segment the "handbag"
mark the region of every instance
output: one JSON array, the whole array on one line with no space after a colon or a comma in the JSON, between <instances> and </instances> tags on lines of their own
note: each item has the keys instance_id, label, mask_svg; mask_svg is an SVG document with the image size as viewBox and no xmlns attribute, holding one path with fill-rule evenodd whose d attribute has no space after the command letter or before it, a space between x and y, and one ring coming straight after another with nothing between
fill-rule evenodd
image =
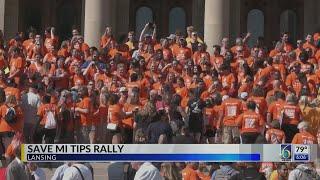
<instances>
[{"instance_id":1,"label":"handbag","mask_svg":"<svg viewBox=\"0 0 320 180\"><path fill-rule=\"evenodd\" d=\"M112 124L110 120L111 112L108 112L107 120L108 122L107 126L107 130L114 131L116 131L118 127L117 128L117 124L113 123Z\"/></svg>"}]
</instances>

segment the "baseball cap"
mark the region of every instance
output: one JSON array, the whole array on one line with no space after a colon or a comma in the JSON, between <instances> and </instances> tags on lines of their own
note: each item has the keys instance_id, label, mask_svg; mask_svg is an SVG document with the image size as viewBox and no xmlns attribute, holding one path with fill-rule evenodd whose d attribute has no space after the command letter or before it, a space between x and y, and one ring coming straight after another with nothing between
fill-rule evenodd
<instances>
[{"instance_id":1,"label":"baseball cap","mask_svg":"<svg viewBox=\"0 0 320 180\"><path fill-rule=\"evenodd\" d=\"M240 94L240 98L243 99L247 99L248 97L248 93L246 92L241 92Z\"/></svg>"},{"instance_id":2,"label":"baseball cap","mask_svg":"<svg viewBox=\"0 0 320 180\"><path fill-rule=\"evenodd\" d=\"M224 101L228 99L230 97L228 95L224 95L222 98L222 101Z\"/></svg>"},{"instance_id":3,"label":"baseball cap","mask_svg":"<svg viewBox=\"0 0 320 180\"><path fill-rule=\"evenodd\" d=\"M176 35L175 34L171 34L166 38L173 40L171 39L175 39L176 37Z\"/></svg>"},{"instance_id":4,"label":"baseball cap","mask_svg":"<svg viewBox=\"0 0 320 180\"><path fill-rule=\"evenodd\" d=\"M127 92L129 90L125 87L122 87L118 90L121 92Z\"/></svg>"},{"instance_id":5,"label":"baseball cap","mask_svg":"<svg viewBox=\"0 0 320 180\"><path fill-rule=\"evenodd\" d=\"M297 127L299 129L307 129L309 127L309 123L305 121L303 121L299 123Z\"/></svg>"}]
</instances>

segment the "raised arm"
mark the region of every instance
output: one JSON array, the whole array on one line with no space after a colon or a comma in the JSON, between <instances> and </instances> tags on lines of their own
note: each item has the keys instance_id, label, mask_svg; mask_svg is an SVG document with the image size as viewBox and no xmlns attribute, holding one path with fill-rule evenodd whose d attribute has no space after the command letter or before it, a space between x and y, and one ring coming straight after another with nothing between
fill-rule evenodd
<instances>
[{"instance_id":1,"label":"raised arm","mask_svg":"<svg viewBox=\"0 0 320 180\"><path fill-rule=\"evenodd\" d=\"M148 27L148 22L143 29L140 35L139 40L140 42L143 41L143 38L145 34Z\"/></svg>"}]
</instances>

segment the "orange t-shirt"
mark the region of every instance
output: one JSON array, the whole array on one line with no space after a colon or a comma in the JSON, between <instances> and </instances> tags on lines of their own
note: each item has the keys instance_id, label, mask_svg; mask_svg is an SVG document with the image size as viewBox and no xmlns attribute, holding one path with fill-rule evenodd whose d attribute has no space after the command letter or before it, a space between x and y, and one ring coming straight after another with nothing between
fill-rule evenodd
<instances>
[{"instance_id":1,"label":"orange t-shirt","mask_svg":"<svg viewBox=\"0 0 320 180\"><path fill-rule=\"evenodd\" d=\"M113 104L115 105L109 105L108 112L108 119L107 121L111 123L117 124L120 128L122 126L122 122L123 118L121 113L122 111L122 106L118 104Z\"/></svg>"},{"instance_id":2,"label":"orange t-shirt","mask_svg":"<svg viewBox=\"0 0 320 180\"><path fill-rule=\"evenodd\" d=\"M90 120L91 114L91 99L88 97L86 97L82 99L81 102L77 103L76 106L77 107L83 109L87 109L90 111L87 113L79 113L80 115L80 125L83 126L87 126L91 124L91 118Z\"/></svg>"},{"instance_id":3,"label":"orange t-shirt","mask_svg":"<svg viewBox=\"0 0 320 180\"><path fill-rule=\"evenodd\" d=\"M197 174L200 179L201 180L210 180L211 178L211 177L203 173L198 171Z\"/></svg>"},{"instance_id":4,"label":"orange t-shirt","mask_svg":"<svg viewBox=\"0 0 320 180\"><path fill-rule=\"evenodd\" d=\"M238 115L240 115L242 107L242 102L238 99L232 98L226 99L228 100L223 101L222 106L224 116L223 120L223 124L226 126L237 126L236 122L235 121Z\"/></svg>"},{"instance_id":5,"label":"orange t-shirt","mask_svg":"<svg viewBox=\"0 0 320 180\"><path fill-rule=\"evenodd\" d=\"M251 96L253 97L249 97L247 101L252 101L256 103L256 113L259 113L261 115L265 115L267 111L267 103L264 97L259 97Z\"/></svg>"},{"instance_id":6,"label":"orange t-shirt","mask_svg":"<svg viewBox=\"0 0 320 180\"><path fill-rule=\"evenodd\" d=\"M188 89L185 87L177 87L175 88L176 94L177 94L181 96L183 98L188 96Z\"/></svg>"},{"instance_id":7,"label":"orange t-shirt","mask_svg":"<svg viewBox=\"0 0 320 180\"><path fill-rule=\"evenodd\" d=\"M292 141L292 144L317 144L316 142L316 138L311 134L308 132L304 132L300 133L297 133L294 137Z\"/></svg>"},{"instance_id":8,"label":"orange t-shirt","mask_svg":"<svg viewBox=\"0 0 320 180\"><path fill-rule=\"evenodd\" d=\"M7 87L4 89L6 97L10 96L11 95L15 96L16 100L19 101L21 96L20 95L20 89L12 87Z\"/></svg>"},{"instance_id":9,"label":"orange t-shirt","mask_svg":"<svg viewBox=\"0 0 320 180\"><path fill-rule=\"evenodd\" d=\"M272 120L280 120L281 118L281 114L282 106L286 103L282 100L278 100L273 102L269 105L268 109L268 113L271 113L272 115Z\"/></svg>"},{"instance_id":10,"label":"orange t-shirt","mask_svg":"<svg viewBox=\"0 0 320 180\"><path fill-rule=\"evenodd\" d=\"M186 168L183 169L181 173L182 173L182 179L185 180L200 180L200 179L196 171L189 165L187 165Z\"/></svg>"},{"instance_id":11,"label":"orange t-shirt","mask_svg":"<svg viewBox=\"0 0 320 180\"><path fill-rule=\"evenodd\" d=\"M299 121L300 123L301 112L300 108L298 106L294 105L292 105L285 103L282 107L282 109L284 117L284 121L281 123L286 124L298 125Z\"/></svg>"},{"instance_id":12,"label":"orange t-shirt","mask_svg":"<svg viewBox=\"0 0 320 180\"><path fill-rule=\"evenodd\" d=\"M193 55L193 60L195 64L199 65L201 60L201 58L207 58L209 61L210 57L210 54L207 52L202 52L196 51Z\"/></svg>"},{"instance_id":13,"label":"orange t-shirt","mask_svg":"<svg viewBox=\"0 0 320 180\"><path fill-rule=\"evenodd\" d=\"M229 91L229 90L234 83L236 83L236 78L233 73L229 73L231 74L221 76L221 80L222 86L224 90Z\"/></svg>"},{"instance_id":14,"label":"orange t-shirt","mask_svg":"<svg viewBox=\"0 0 320 180\"><path fill-rule=\"evenodd\" d=\"M10 69L10 75L16 72L16 70L18 70L19 69L20 71L21 72L14 77L15 79L15 81L18 85L19 83L20 77L19 77L22 72L21 71L23 70L24 64L24 60L20 57L14 58L12 57L10 61L10 65L9 63Z\"/></svg>"},{"instance_id":15,"label":"orange t-shirt","mask_svg":"<svg viewBox=\"0 0 320 180\"><path fill-rule=\"evenodd\" d=\"M215 55L217 56L212 56L210 57L210 61L211 65L216 67L218 70L219 68L223 63L224 59L223 56L219 55Z\"/></svg>"},{"instance_id":16,"label":"orange t-shirt","mask_svg":"<svg viewBox=\"0 0 320 180\"><path fill-rule=\"evenodd\" d=\"M281 129L277 129L271 128L273 129L268 129L266 132L266 140L272 144L280 144L284 141L286 137L284 131L280 130Z\"/></svg>"},{"instance_id":17,"label":"orange t-shirt","mask_svg":"<svg viewBox=\"0 0 320 180\"><path fill-rule=\"evenodd\" d=\"M184 48L180 47L178 50L178 52L176 58L181 64L182 61L182 63L189 58L191 58L191 49L186 47Z\"/></svg>"},{"instance_id":18,"label":"orange t-shirt","mask_svg":"<svg viewBox=\"0 0 320 180\"><path fill-rule=\"evenodd\" d=\"M236 123L238 124L240 128L240 132L243 133L251 132L255 132L259 133L260 131L260 127L264 125L264 121L263 117L259 114L253 111L247 111L243 113L236 119Z\"/></svg>"},{"instance_id":19,"label":"orange t-shirt","mask_svg":"<svg viewBox=\"0 0 320 180\"><path fill-rule=\"evenodd\" d=\"M125 118L122 122L124 127L126 128L133 129L134 120L132 116ZM139 107L140 109L141 105L137 105L126 103L125 103L123 107L123 111L125 112L129 112L133 111L136 107Z\"/></svg>"},{"instance_id":20,"label":"orange t-shirt","mask_svg":"<svg viewBox=\"0 0 320 180\"><path fill-rule=\"evenodd\" d=\"M61 57L67 58L70 54L68 50L68 48L61 48L58 52L58 56L63 56Z\"/></svg>"},{"instance_id":21,"label":"orange t-shirt","mask_svg":"<svg viewBox=\"0 0 320 180\"><path fill-rule=\"evenodd\" d=\"M0 113L1 117L0 124L0 132L8 132L17 131L22 132L24 123L23 120L23 113L20 107L18 106L14 107L16 114L17 118L17 122L16 122L12 124L8 124L4 118L7 112L8 108L8 106L6 105L2 105L0 108Z\"/></svg>"},{"instance_id":22,"label":"orange t-shirt","mask_svg":"<svg viewBox=\"0 0 320 180\"><path fill-rule=\"evenodd\" d=\"M100 46L103 47L111 40L111 37L110 37L103 35L101 38L100 42Z\"/></svg>"},{"instance_id":23,"label":"orange t-shirt","mask_svg":"<svg viewBox=\"0 0 320 180\"><path fill-rule=\"evenodd\" d=\"M275 49L274 49L270 51L269 56L269 57L273 57L281 53L277 50Z\"/></svg>"}]
</instances>

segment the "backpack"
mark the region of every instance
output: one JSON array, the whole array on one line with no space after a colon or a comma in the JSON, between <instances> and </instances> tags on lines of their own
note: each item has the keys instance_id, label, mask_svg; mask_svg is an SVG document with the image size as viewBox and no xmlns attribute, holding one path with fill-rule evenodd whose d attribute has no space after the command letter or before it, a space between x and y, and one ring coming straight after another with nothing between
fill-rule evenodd
<instances>
[{"instance_id":1,"label":"backpack","mask_svg":"<svg viewBox=\"0 0 320 180\"><path fill-rule=\"evenodd\" d=\"M295 168L300 172L299 175L300 173L299 179L304 180L319 180L320 178L320 176L316 173L318 172L316 172L311 169L305 169Z\"/></svg>"},{"instance_id":2,"label":"backpack","mask_svg":"<svg viewBox=\"0 0 320 180\"><path fill-rule=\"evenodd\" d=\"M46 113L46 117L45 128L48 129L55 129L57 125L57 120L56 122L55 114L50 110Z\"/></svg>"},{"instance_id":3,"label":"backpack","mask_svg":"<svg viewBox=\"0 0 320 180\"><path fill-rule=\"evenodd\" d=\"M218 180L228 180L235 175L239 173L239 172L233 169L228 171L223 171L220 169L218 169L217 171L216 169L215 178L213 179Z\"/></svg>"},{"instance_id":4,"label":"backpack","mask_svg":"<svg viewBox=\"0 0 320 180\"><path fill-rule=\"evenodd\" d=\"M123 180L133 180L136 172L135 171L129 163L125 163L123 169L124 167L123 171L124 175L123 173Z\"/></svg>"},{"instance_id":5,"label":"backpack","mask_svg":"<svg viewBox=\"0 0 320 180\"><path fill-rule=\"evenodd\" d=\"M7 111L4 118L7 123L9 124L13 124L17 122L17 117L15 109L12 107L8 107Z\"/></svg>"}]
</instances>

